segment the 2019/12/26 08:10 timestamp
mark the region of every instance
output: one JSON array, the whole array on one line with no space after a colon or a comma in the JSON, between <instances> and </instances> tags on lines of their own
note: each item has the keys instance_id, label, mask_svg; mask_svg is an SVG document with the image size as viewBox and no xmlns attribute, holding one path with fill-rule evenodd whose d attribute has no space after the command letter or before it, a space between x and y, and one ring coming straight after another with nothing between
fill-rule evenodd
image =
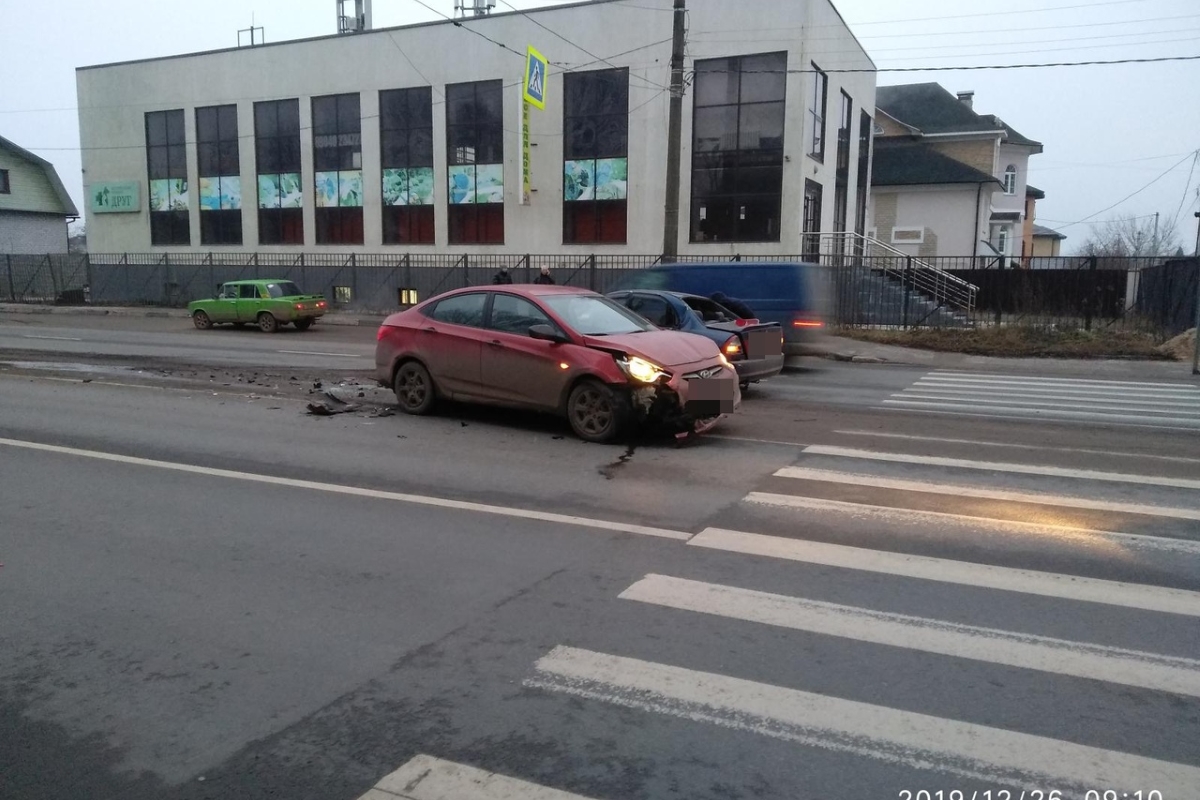
<instances>
[{"instance_id":1,"label":"2019/12/26 08:10 timestamp","mask_svg":"<svg viewBox=\"0 0 1200 800\"><path fill-rule=\"evenodd\" d=\"M1072 800L1071 796L1059 790L1046 791L1042 790L993 790L965 792L961 790L921 790L917 791L903 790L898 794L898 800ZM1088 790L1083 796L1082 800L1166 800L1162 792L1155 790L1140 790L1124 792L1109 790Z\"/></svg>"}]
</instances>

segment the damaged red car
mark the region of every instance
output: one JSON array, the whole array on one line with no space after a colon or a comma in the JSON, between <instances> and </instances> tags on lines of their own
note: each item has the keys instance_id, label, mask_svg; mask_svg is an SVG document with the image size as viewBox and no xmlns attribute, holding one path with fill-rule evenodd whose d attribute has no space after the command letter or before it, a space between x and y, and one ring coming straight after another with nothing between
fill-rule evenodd
<instances>
[{"instance_id":1,"label":"damaged red car","mask_svg":"<svg viewBox=\"0 0 1200 800\"><path fill-rule=\"evenodd\" d=\"M741 402L737 372L710 339L693 334L662 330L600 294L570 287L509 285L463 289L445 294L387 318L377 333L376 378L395 392L401 411L416 415L428 414L441 399L538 410L565 417L578 437L591 442L611 442L637 423L653 423L679 433L706 432Z\"/></svg>"}]
</instances>

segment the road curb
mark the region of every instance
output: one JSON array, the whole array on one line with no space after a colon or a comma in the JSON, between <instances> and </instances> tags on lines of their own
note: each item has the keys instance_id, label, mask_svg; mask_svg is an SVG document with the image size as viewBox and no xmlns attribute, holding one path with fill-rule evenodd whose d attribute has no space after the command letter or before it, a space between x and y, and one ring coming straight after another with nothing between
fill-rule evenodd
<instances>
[{"instance_id":1,"label":"road curb","mask_svg":"<svg viewBox=\"0 0 1200 800\"><path fill-rule=\"evenodd\" d=\"M29 315L132 317L167 319L189 319L189 313L183 309L120 307L47 306L28 304L0 303L0 314ZM319 324L324 325L359 327L378 327L386 317L382 315L341 314L336 312L320 318Z\"/></svg>"}]
</instances>

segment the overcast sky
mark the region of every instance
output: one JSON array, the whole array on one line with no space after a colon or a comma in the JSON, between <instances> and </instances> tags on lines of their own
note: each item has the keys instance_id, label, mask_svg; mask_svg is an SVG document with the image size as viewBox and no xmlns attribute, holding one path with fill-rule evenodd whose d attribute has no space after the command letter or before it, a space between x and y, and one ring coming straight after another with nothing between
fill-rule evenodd
<instances>
[{"instance_id":1,"label":"overcast sky","mask_svg":"<svg viewBox=\"0 0 1200 800\"><path fill-rule=\"evenodd\" d=\"M1191 154L1200 148L1200 61L1186 62L963 72L880 72L879 85L937 81L951 91L974 90L976 111L998 115L1022 133L1045 144L1045 153L1032 159L1030 182L1048 193L1037 209L1040 223L1057 228L1091 216L1160 178L1154 184L1094 219L1162 213L1163 219L1179 218L1180 240L1190 251L1197 229L1192 213L1200 207L1200 170ZM115 3L92 0L0 0L0 28L5 32L4 57L0 70L0 134L54 162L70 193L82 209L74 69L78 66L236 46L238 29L258 24L271 42L335 32L335 0L163 0ZM836 5L880 68L1011 64L1200 55L1200 4L1195 0L1017 0L1004 4L971 0L836 0ZM374 0L376 27L438 19L414 0ZM1088 234L1087 223L1066 228L1068 252ZM571 58L564 43L538 43L552 60ZM452 14L453 0L425 0L433 8ZM544 0L511 0L520 9L553 4ZM630 6L660 4L667 0L631 0ZM756 0L728 0L752 10Z\"/></svg>"}]
</instances>

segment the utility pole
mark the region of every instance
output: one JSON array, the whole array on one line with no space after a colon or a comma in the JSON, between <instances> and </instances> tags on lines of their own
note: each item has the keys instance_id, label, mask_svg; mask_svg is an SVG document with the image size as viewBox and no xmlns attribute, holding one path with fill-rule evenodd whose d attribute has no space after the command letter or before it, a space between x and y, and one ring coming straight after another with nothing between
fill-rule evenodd
<instances>
[{"instance_id":1,"label":"utility pole","mask_svg":"<svg viewBox=\"0 0 1200 800\"><path fill-rule=\"evenodd\" d=\"M1196 263L1196 274L1197 282L1196 305L1195 345L1192 375L1200 375L1200 212L1196 212L1194 216L1196 217L1198 226L1197 231L1196 246L1193 259Z\"/></svg>"},{"instance_id":2,"label":"utility pole","mask_svg":"<svg viewBox=\"0 0 1200 800\"><path fill-rule=\"evenodd\" d=\"M674 23L671 70L665 210L662 261L666 263L676 262L678 256L679 229L682 137L682 119L684 91L684 62L686 46L686 0L674 0Z\"/></svg>"}]
</instances>

